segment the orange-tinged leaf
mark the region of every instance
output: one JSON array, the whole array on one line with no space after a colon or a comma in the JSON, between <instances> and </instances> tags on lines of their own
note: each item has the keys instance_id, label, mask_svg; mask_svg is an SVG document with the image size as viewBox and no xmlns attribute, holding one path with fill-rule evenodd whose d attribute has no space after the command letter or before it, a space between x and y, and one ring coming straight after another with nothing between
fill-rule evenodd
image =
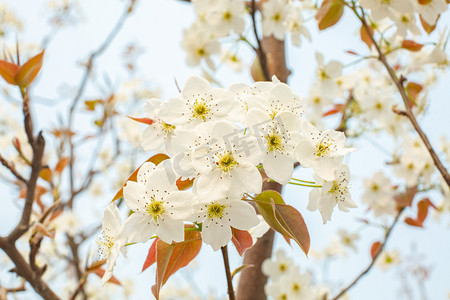
<instances>
[{"instance_id":1,"label":"orange-tinged leaf","mask_svg":"<svg viewBox=\"0 0 450 300\"><path fill-rule=\"evenodd\" d=\"M38 185L37 184L35 191L35 200L38 205L41 209L42 213L45 209L45 205L42 202L40 197L46 193L47 193L47 189L45 187Z\"/></svg>"},{"instance_id":2,"label":"orange-tinged leaf","mask_svg":"<svg viewBox=\"0 0 450 300\"><path fill-rule=\"evenodd\" d=\"M337 0L325 0L317 12L315 17L318 23L319 30L323 30L330 27L334 25L339 21L343 14L344 10L344 5L343 1Z\"/></svg>"},{"instance_id":3,"label":"orange-tinged leaf","mask_svg":"<svg viewBox=\"0 0 450 300\"><path fill-rule=\"evenodd\" d=\"M322 116L324 117L336 114L341 112L340 110L333 108L334 109L330 109L329 111L323 113Z\"/></svg>"},{"instance_id":4,"label":"orange-tinged leaf","mask_svg":"<svg viewBox=\"0 0 450 300\"><path fill-rule=\"evenodd\" d=\"M402 43L401 47L408 50L416 52L416 51L420 51L424 45L422 44L416 43L415 41L409 40L403 40Z\"/></svg>"},{"instance_id":5,"label":"orange-tinged leaf","mask_svg":"<svg viewBox=\"0 0 450 300\"><path fill-rule=\"evenodd\" d=\"M92 263L89 267L86 268L86 271L90 272L100 267L105 264L107 260L105 258L104 260L100 260Z\"/></svg>"},{"instance_id":6,"label":"orange-tinged leaf","mask_svg":"<svg viewBox=\"0 0 450 300\"><path fill-rule=\"evenodd\" d=\"M17 74L17 70L20 68L17 65L3 60L0 60L0 76L2 76L5 81L10 84L16 85L15 76Z\"/></svg>"},{"instance_id":7,"label":"orange-tinged leaf","mask_svg":"<svg viewBox=\"0 0 450 300\"><path fill-rule=\"evenodd\" d=\"M53 181L52 180L52 173L50 169L48 168L43 168L40 173L40 177L46 181L49 182Z\"/></svg>"},{"instance_id":8,"label":"orange-tinged leaf","mask_svg":"<svg viewBox=\"0 0 450 300\"><path fill-rule=\"evenodd\" d=\"M176 184L178 188L180 191L188 189L193 186L193 183L194 179L191 179L181 180L181 176L176 182Z\"/></svg>"},{"instance_id":9,"label":"orange-tinged leaf","mask_svg":"<svg viewBox=\"0 0 450 300\"><path fill-rule=\"evenodd\" d=\"M405 220L405 224L406 223L409 225L417 227L423 227L423 224L420 222L416 220L409 217L408 216Z\"/></svg>"},{"instance_id":10,"label":"orange-tinged leaf","mask_svg":"<svg viewBox=\"0 0 450 300\"><path fill-rule=\"evenodd\" d=\"M147 125L151 125L153 122L153 120L149 118L136 118L128 116L128 118L129 118L140 123L147 124Z\"/></svg>"},{"instance_id":11,"label":"orange-tinged leaf","mask_svg":"<svg viewBox=\"0 0 450 300\"><path fill-rule=\"evenodd\" d=\"M27 61L24 65L20 66L15 76L15 80L17 84L18 85L22 87L27 87L33 82L40 70L42 66L43 58L45 50L44 49L41 53L33 57Z\"/></svg>"},{"instance_id":12,"label":"orange-tinged leaf","mask_svg":"<svg viewBox=\"0 0 450 300\"><path fill-rule=\"evenodd\" d=\"M247 231L240 230L232 227L232 241L238 252L241 257L245 251L253 245L253 240L249 232Z\"/></svg>"},{"instance_id":13,"label":"orange-tinged leaf","mask_svg":"<svg viewBox=\"0 0 450 300\"><path fill-rule=\"evenodd\" d=\"M419 93L423 90L423 86L417 83L413 82L408 82L407 87L406 85L406 90L411 97L414 102L416 100Z\"/></svg>"},{"instance_id":14,"label":"orange-tinged leaf","mask_svg":"<svg viewBox=\"0 0 450 300\"><path fill-rule=\"evenodd\" d=\"M153 156L148 159L131 174L127 180L128 181L136 181L137 179L137 175L141 166L145 163L147 162L151 162L157 165L166 159L167 159L170 157L164 154L160 153ZM123 197L123 185L122 188L117 192L112 201L114 201L122 197ZM126 183L127 182L123 183L126 184Z\"/></svg>"},{"instance_id":15,"label":"orange-tinged leaf","mask_svg":"<svg viewBox=\"0 0 450 300\"><path fill-rule=\"evenodd\" d=\"M67 157L62 157L58 162L56 166L54 171L61 174L64 169L68 164L69 162L69 158Z\"/></svg>"},{"instance_id":16,"label":"orange-tinged leaf","mask_svg":"<svg viewBox=\"0 0 450 300\"><path fill-rule=\"evenodd\" d=\"M405 207L409 207L412 205L412 201L417 191L418 190L414 187L410 187L403 193L396 194L394 197L395 202L396 200L397 208L398 210Z\"/></svg>"},{"instance_id":17,"label":"orange-tinged leaf","mask_svg":"<svg viewBox=\"0 0 450 300\"><path fill-rule=\"evenodd\" d=\"M159 238L156 238L154 242L152 244L150 248L142 269L141 272L145 271L145 270L156 262L156 245Z\"/></svg>"},{"instance_id":18,"label":"orange-tinged leaf","mask_svg":"<svg viewBox=\"0 0 450 300\"><path fill-rule=\"evenodd\" d=\"M97 104L99 103L103 103L104 101L100 99L96 99L98 100L87 100L83 103L85 103L86 110L90 111L94 111Z\"/></svg>"},{"instance_id":19,"label":"orange-tinged leaf","mask_svg":"<svg viewBox=\"0 0 450 300\"><path fill-rule=\"evenodd\" d=\"M373 28L371 27L369 27L370 32L368 32L366 28L363 26L361 26L360 31L360 36L361 40L368 46L369 50L373 44L373 42L371 36L373 36Z\"/></svg>"},{"instance_id":20,"label":"orange-tinged leaf","mask_svg":"<svg viewBox=\"0 0 450 300\"><path fill-rule=\"evenodd\" d=\"M96 269L91 272L95 274L99 277L102 278L105 273L105 270L102 268L96 268ZM119 285L121 285L121 282L113 275L108 281L108 282L113 283Z\"/></svg>"},{"instance_id":21,"label":"orange-tinged leaf","mask_svg":"<svg viewBox=\"0 0 450 300\"><path fill-rule=\"evenodd\" d=\"M168 244L160 240L156 241L156 262L157 266L156 271L156 283L152 287L152 292L156 299L159 299L159 292L161 288L166 282L171 275L181 268L185 266L195 258L201 249L202 243L200 231L185 231L185 238L184 242ZM195 227L192 225L185 225L185 227L190 228Z\"/></svg>"},{"instance_id":22,"label":"orange-tinged leaf","mask_svg":"<svg viewBox=\"0 0 450 300\"><path fill-rule=\"evenodd\" d=\"M245 264L243 265L242 265L237 268L231 272L231 278L233 279L235 275L236 275L243 270L250 267L251 267L255 266L250 264Z\"/></svg>"},{"instance_id":23,"label":"orange-tinged leaf","mask_svg":"<svg viewBox=\"0 0 450 300\"><path fill-rule=\"evenodd\" d=\"M423 28L427 34L431 34L435 29L438 21L440 17L440 15L438 15L438 19L437 17L435 25L429 24L423 19L421 15L419 15L420 21Z\"/></svg>"},{"instance_id":24,"label":"orange-tinged leaf","mask_svg":"<svg viewBox=\"0 0 450 300\"><path fill-rule=\"evenodd\" d=\"M257 207L260 213L271 228L280 233L284 236L287 241L290 238L294 240L301 248L306 255L308 253L310 245L310 239L307 227L300 213L293 207L285 204L280 194L275 191L265 191L255 197Z\"/></svg>"},{"instance_id":25,"label":"orange-tinged leaf","mask_svg":"<svg viewBox=\"0 0 450 300\"><path fill-rule=\"evenodd\" d=\"M423 224L428 214L428 204L426 201L420 200L417 205L418 209L417 217L417 221Z\"/></svg>"},{"instance_id":26,"label":"orange-tinged leaf","mask_svg":"<svg viewBox=\"0 0 450 300\"><path fill-rule=\"evenodd\" d=\"M376 258L375 257L381 249L381 243L378 241L377 241L372 244L370 252L371 254L372 259Z\"/></svg>"},{"instance_id":27,"label":"orange-tinged leaf","mask_svg":"<svg viewBox=\"0 0 450 300\"><path fill-rule=\"evenodd\" d=\"M421 5L426 5L432 2L432 0L418 0L418 3Z\"/></svg>"}]
</instances>

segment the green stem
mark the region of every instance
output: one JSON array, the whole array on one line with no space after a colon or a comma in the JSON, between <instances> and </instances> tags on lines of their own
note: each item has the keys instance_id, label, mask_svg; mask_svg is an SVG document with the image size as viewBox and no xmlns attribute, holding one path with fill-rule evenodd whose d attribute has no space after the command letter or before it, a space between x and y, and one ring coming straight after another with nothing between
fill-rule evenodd
<instances>
[{"instance_id":1,"label":"green stem","mask_svg":"<svg viewBox=\"0 0 450 300\"><path fill-rule=\"evenodd\" d=\"M307 187L318 188L322 188L322 185L310 185L299 183L293 182L289 182L289 184L301 186Z\"/></svg>"}]
</instances>

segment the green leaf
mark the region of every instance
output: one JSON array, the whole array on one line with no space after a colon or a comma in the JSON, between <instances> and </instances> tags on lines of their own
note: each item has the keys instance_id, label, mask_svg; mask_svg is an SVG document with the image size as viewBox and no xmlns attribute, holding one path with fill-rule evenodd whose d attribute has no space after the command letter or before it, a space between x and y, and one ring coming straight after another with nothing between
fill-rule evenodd
<instances>
[{"instance_id":1,"label":"green leaf","mask_svg":"<svg viewBox=\"0 0 450 300\"><path fill-rule=\"evenodd\" d=\"M257 207L263 217L270 227L284 236L286 240L293 239L300 247L307 256L310 246L310 236L307 227L301 214L294 207L285 204L280 194L275 191L265 191L255 197Z\"/></svg>"},{"instance_id":2,"label":"green leaf","mask_svg":"<svg viewBox=\"0 0 450 300\"><path fill-rule=\"evenodd\" d=\"M315 17L318 23L319 30L323 30L330 27L334 25L339 21L343 14L344 10L344 2L340 0L325 0L317 12Z\"/></svg>"},{"instance_id":3,"label":"green leaf","mask_svg":"<svg viewBox=\"0 0 450 300\"><path fill-rule=\"evenodd\" d=\"M156 262L157 266L156 273L156 283L151 287L152 292L156 299L159 299L159 294L161 287L165 284L169 277L182 267L184 267L196 257L200 250L202 245L201 235L199 231L185 231L185 238L184 242L168 244L160 240L156 240ZM193 225L185 225L185 228L194 227Z\"/></svg>"}]
</instances>

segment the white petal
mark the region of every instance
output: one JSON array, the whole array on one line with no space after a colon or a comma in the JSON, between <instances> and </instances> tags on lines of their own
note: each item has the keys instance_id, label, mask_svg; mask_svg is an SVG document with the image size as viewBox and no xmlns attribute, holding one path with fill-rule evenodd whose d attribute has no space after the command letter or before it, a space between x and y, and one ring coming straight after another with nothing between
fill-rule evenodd
<instances>
[{"instance_id":1,"label":"white petal","mask_svg":"<svg viewBox=\"0 0 450 300\"><path fill-rule=\"evenodd\" d=\"M115 203L111 203L106 209L103 216L102 225L103 232L104 232L109 236L113 237L119 232L121 225L121 220L120 213Z\"/></svg>"},{"instance_id":2,"label":"white petal","mask_svg":"<svg viewBox=\"0 0 450 300\"><path fill-rule=\"evenodd\" d=\"M140 168L137 175L137 182L141 184L146 184L148 176L156 167L156 166L154 163L150 162L145 162Z\"/></svg>"},{"instance_id":3,"label":"white petal","mask_svg":"<svg viewBox=\"0 0 450 300\"><path fill-rule=\"evenodd\" d=\"M143 209L147 200L147 199L145 195L145 186L136 182L130 181L128 181L123 189L123 193L126 205L132 210L134 211L138 211Z\"/></svg>"},{"instance_id":4,"label":"white petal","mask_svg":"<svg viewBox=\"0 0 450 300\"><path fill-rule=\"evenodd\" d=\"M185 220L189 218L194 212L194 205L196 204L194 201L193 194L189 192L183 191L173 191L166 199L166 201L169 202L168 205L170 208L170 218L176 220Z\"/></svg>"},{"instance_id":5,"label":"white petal","mask_svg":"<svg viewBox=\"0 0 450 300\"><path fill-rule=\"evenodd\" d=\"M229 191L231 195L239 197L245 192L250 193L260 193L262 186L262 178L260 173L258 169L254 166L248 163L240 163L239 166L232 170L231 185Z\"/></svg>"},{"instance_id":6,"label":"white petal","mask_svg":"<svg viewBox=\"0 0 450 300\"><path fill-rule=\"evenodd\" d=\"M215 170L209 173L201 174L196 180L197 184L196 185L198 197L200 202L208 202L212 201L217 200L223 197L230 189L231 182L228 176L222 176L222 170Z\"/></svg>"},{"instance_id":7,"label":"white petal","mask_svg":"<svg viewBox=\"0 0 450 300\"><path fill-rule=\"evenodd\" d=\"M162 105L161 110L159 116L164 122L169 124L178 125L186 124L191 116L190 111L187 105L187 100L181 97L176 97L170 99Z\"/></svg>"},{"instance_id":8,"label":"white petal","mask_svg":"<svg viewBox=\"0 0 450 300\"><path fill-rule=\"evenodd\" d=\"M272 151L264 156L263 163L264 169L267 175L274 180L283 185L288 184L292 176L293 170L293 160L287 156L280 153L276 153L276 151Z\"/></svg>"},{"instance_id":9,"label":"white petal","mask_svg":"<svg viewBox=\"0 0 450 300\"><path fill-rule=\"evenodd\" d=\"M169 219L171 218L167 218L163 221L159 222L159 224L156 228L156 234L160 239L166 243L171 244L173 240L175 242L180 242L184 240L184 225L183 221L175 220Z\"/></svg>"},{"instance_id":10,"label":"white petal","mask_svg":"<svg viewBox=\"0 0 450 300\"><path fill-rule=\"evenodd\" d=\"M228 218L231 219L230 224L233 227L242 230L247 230L259 224L259 220L257 216L256 212L252 205L242 200L234 200L229 203L227 208Z\"/></svg>"},{"instance_id":11,"label":"white petal","mask_svg":"<svg viewBox=\"0 0 450 300\"><path fill-rule=\"evenodd\" d=\"M124 230L123 234L127 237L127 242L140 242L144 243L148 241L153 234L154 234L156 230L156 226L151 217L140 213L135 213L128 217L124 224Z\"/></svg>"},{"instance_id":12,"label":"white petal","mask_svg":"<svg viewBox=\"0 0 450 300\"><path fill-rule=\"evenodd\" d=\"M213 222L208 220L203 223L202 232L202 238L205 243L211 245L214 251L218 250L222 247L226 245L231 241L232 235L231 226L222 226L222 224Z\"/></svg>"},{"instance_id":13,"label":"white petal","mask_svg":"<svg viewBox=\"0 0 450 300\"><path fill-rule=\"evenodd\" d=\"M165 141L165 135L158 127L151 125L145 129L142 139L142 143L141 144L142 148L146 151L154 150L157 149L163 145Z\"/></svg>"},{"instance_id":14,"label":"white petal","mask_svg":"<svg viewBox=\"0 0 450 300\"><path fill-rule=\"evenodd\" d=\"M193 75L194 76L191 76L187 79L183 88L182 95L185 97L190 97L195 94L199 92L208 92L211 88L211 87L208 81L201 77Z\"/></svg>"}]
</instances>

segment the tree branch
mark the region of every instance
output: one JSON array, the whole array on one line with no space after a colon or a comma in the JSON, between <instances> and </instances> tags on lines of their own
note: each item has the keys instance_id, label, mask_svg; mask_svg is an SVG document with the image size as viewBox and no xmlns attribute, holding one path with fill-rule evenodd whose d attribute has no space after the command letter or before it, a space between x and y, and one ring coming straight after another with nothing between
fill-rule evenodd
<instances>
[{"instance_id":1,"label":"tree branch","mask_svg":"<svg viewBox=\"0 0 450 300\"><path fill-rule=\"evenodd\" d=\"M257 42L258 47L256 51L262 71L263 72L264 80L269 81L270 81L270 76L267 63L267 58L263 48L261 44L261 41L259 37L255 15L256 11L255 0L251 0L251 17L253 26L253 30L255 38Z\"/></svg>"},{"instance_id":2,"label":"tree branch","mask_svg":"<svg viewBox=\"0 0 450 300\"><path fill-rule=\"evenodd\" d=\"M235 296L233 286L230 268L228 255L227 246L227 245L223 247L221 247L222 256L223 258L226 275L228 288L229 300L235 300Z\"/></svg>"},{"instance_id":3,"label":"tree branch","mask_svg":"<svg viewBox=\"0 0 450 300\"><path fill-rule=\"evenodd\" d=\"M404 115L409 119L415 130L419 135L424 144L431 156L435 165L443 177L448 186L450 187L450 175L440 160L430 143L427 137L421 128L416 119L413 113L409 97L407 95L403 84L406 79L402 75L399 79L393 69L388 63L385 54L381 50L374 37L370 28L366 21L364 9L361 9L361 17L357 12L355 7L350 7L354 12L361 22L374 45L378 54L378 58L384 66L388 73L391 79L396 86L400 94L406 109Z\"/></svg>"},{"instance_id":4,"label":"tree branch","mask_svg":"<svg viewBox=\"0 0 450 300\"><path fill-rule=\"evenodd\" d=\"M369 272L374 265L377 259L382 252L394 228L398 222L401 214L404 209L405 208L403 208L399 210L399 211L390 227L387 230L385 234L384 240L380 247L378 251L373 258L371 262L353 281L339 292L332 300L336 300L343 296L344 294L354 286L355 286L358 281L365 275Z\"/></svg>"},{"instance_id":5,"label":"tree branch","mask_svg":"<svg viewBox=\"0 0 450 300\"><path fill-rule=\"evenodd\" d=\"M28 181L21 175L18 172L15 168L14 164L9 162L0 154L0 161L3 166L10 170L10 171L17 179L25 184L28 184Z\"/></svg>"}]
</instances>

